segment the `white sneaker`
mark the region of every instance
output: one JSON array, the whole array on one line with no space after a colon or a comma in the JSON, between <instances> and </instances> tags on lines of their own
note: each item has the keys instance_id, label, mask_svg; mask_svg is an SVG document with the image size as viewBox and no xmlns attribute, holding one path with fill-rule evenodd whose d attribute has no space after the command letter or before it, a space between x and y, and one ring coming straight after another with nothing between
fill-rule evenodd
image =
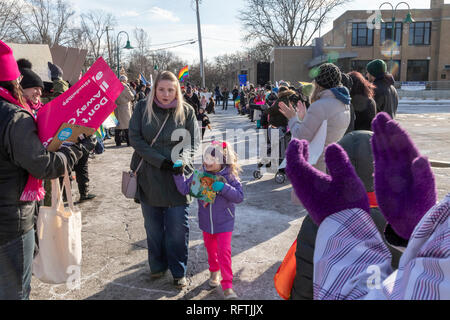
<instances>
[{"instance_id":1,"label":"white sneaker","mask_svg":"<svg viewBox=\"0 0 450 320\"><path fill-rule=\"evenodd\" d=\"M219 286L220 286L220 278L219 271L215 272L210 272L210 276L209 283L210 287L215 288Z\"/></svg>"},{"instance_id":2,"label":"white sneaker","mask_svg":"<svg viewBox=\"0 0 450 320\"><path fill-rule=\"evenodd\" d=\"M224 291L225 300L237 300L238 298L237 294L235 293L233 289L228 289Z\"/></svg>"}]
</instances>

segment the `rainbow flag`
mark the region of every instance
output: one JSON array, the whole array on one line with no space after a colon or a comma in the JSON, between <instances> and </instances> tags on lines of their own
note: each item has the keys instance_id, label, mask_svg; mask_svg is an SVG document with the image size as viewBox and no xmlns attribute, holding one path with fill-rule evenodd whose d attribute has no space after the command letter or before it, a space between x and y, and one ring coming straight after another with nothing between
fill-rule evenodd
<instances>
[{"instance_id":1,"label":"rainbow flag","mask_svg":"<svg viewBox=\"0 0 450 320\"><path fill-rule=\"evenodd\" d=\"M182 82L183 82L185 78L189 76L189 70L188 66L185 66L185 67L181 69L178 75L178 79Z\"/></svg>"},{"instance_id":2,"label":"rainbow flag","mask_svg":"<svg viewBox=\"0 0 450 320\"><path fill-rule=\"evenodd\" d=\"M241 101L239 96L235 101L235 107L239 109L240 103Z\"/></svg>"},{"instance_id":3,"label":"rainbow flag","mask_svg":"<svg viewBox=\"0 0 450 320\"><path fill-rule=\"evenodd\" d=\"M102 124L97 131L96 130L96 134L95 132L96 136L102 140L105 138L106 134L105 128L104 128Z\"/></svg>"},{"instance_id":4,"label":"rainbow flag","mask_svg":"<svg viewBox=\"0 0 450 320\"><path fill-rule=\"evenodd\" d=\"M102 126L106 129L113 128L117 126L118 125L118 121L114 114L115 113L111 113L111 115L103 122Z\"/></svg>"}]
</instances>

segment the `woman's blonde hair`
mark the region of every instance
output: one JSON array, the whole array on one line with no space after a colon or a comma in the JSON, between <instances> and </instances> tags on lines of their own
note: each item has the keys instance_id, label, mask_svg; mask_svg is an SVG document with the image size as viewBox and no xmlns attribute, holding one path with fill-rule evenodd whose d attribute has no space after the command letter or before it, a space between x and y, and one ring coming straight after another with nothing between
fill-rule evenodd
<instances>
[{"instance_id":1,"label":"woman's blonde hair","mask_svg":"<svg viewBox=\"0 0 450 320\"><path fill-rule=\"evenodd\" d=\"M168 71L164 71L158 74L152 87L147 103L146 112L148 123L152 122L153 118L155 118L156 122L159 123L159 121L154 112L153 107L157 89L160 81L168 80L174 83L176 88L176 92L177 106L175 109L175 113L174 117L177 124L184 124L186 119L185 110L187 107L184 102L184 98L181 90L181 86L176 76L172 72Z\"/></svg>"},{"instance_id":2,"label":"woman's blonde hair","mask_svg":"<svg viewBox=\"0 0 450 320\"><path fill-rule=\"evenodd\" d=\"M239 177L240 173L243 171L241 167L238 162L238 157L231 145L226 142L222 141L212 141L210 145L206 149L205 155L209 154L219 160L225 165L229 166L231 174L238 180L240 180Z\"/></svg>"}]
</instances>

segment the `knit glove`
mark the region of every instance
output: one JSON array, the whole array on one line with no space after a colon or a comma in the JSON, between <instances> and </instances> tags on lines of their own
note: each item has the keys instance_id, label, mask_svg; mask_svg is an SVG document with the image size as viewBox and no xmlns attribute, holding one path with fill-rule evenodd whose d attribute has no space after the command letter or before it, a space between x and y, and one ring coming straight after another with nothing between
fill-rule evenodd
<instances>
[{"instance_id":1,"label":"knit glove","mask_svg":"<svg viewBox=\"0 0 450 320\"><path fill-rule=\"evenodd\" d=\"M172 170L175 175L182 175L184 172L184 165L182 160L177 160L174 164Z\"/></svg>"},{"instance_id":2,"label":"knit glove","mask_svg":"<svg viewBox=\"0 0 450 320\"><path fill-rule=\"evenodd\" d=\"M291 181L296 194L311 217L314 222L319 225L329 216L335 213L348 209L359 208L369 212L369 202L367 194L363 184L357 175L345 151L338 144L333 144L328 147L325 152L325 160L330 176L316 169L308 163L308 141L293 139L290 143L286 155L287 162L286 173Z\"/></svg>"},{"instance_id":3,"label":"knit glove","mask_svg":"<svg viewBox=\"0 0 450 320\"><path fill-rule=\"evenodd\" d=\"M220 181L217 181L212 184L212 188L214 192L221 192L223 189L225 185L224 183Z\"/></svg>"},{"instance_id":4,"label":"knit glove","mask_svg":"<svg viewBox=\"0 0 450 320\"><path fill-rule=\"evenodd\" d=\"M172 161L165 159L161 165L160 169L168 171L174 172L174 163Z\"/></svg>"},{"instance_id":5,"label":"knit glove","mask_svg":"<svg viewBox=\"0 0 450 320\"><path fill-rule=\"evenodd\" d=\"M398 123L392 120L387 113L379 113L372 124L374 134L372 138L372 144L375 166L375 175L374 179L376 195L379 207L388 222L397 235L406 240L409 239L416 226L422 218L436 203L437 195L434 176L430 164L427 159L421 155L406 131L401 128Z\"/></svg>"}]
</instances>

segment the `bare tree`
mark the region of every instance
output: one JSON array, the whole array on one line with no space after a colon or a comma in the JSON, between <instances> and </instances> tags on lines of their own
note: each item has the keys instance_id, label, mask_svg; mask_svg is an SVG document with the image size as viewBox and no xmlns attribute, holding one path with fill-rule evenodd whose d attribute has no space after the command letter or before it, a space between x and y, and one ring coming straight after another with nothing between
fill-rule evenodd
<instances>
[{"instance_id":1,"label":"bare tree","mask_svg":"<svg viewBox=\"0 0 450 320\"><path fill-rule=\"evenodd\" d=\"M21 13L22 9L21 10L22 4L13 0L0 0L0 39L7 41L17 41L21 38L15 27L14 22L18 17Z\"/></svg>"},{"instance_id":2,"label":"bare tree","mask_svg":"<svg viewBox=\"0 0 450 320\"><path fill-rule=\"evenodd\" d=\"M259 43L254 46L246 50L246 56L251 60L253 60L259 62L270 62L270 54L273 47L274 46L263 43Z\"/></svg>"},{"instance_id":3,"label":"bare tree","mask_svg":"<svg viewBox=\"0 0 450 320\"><path fill-rule=\"evenodd\" d=\"M153 68L149 59L149 52L150 38L148 34L144 29L140 28L135 28L133 32L134 37L135 41L133 45L135 49L132 55L132 59L139 68L141 72L145 75L149 75Z\"/></svg>"},{"instance_id":4,"label":"bare tree","mask_svg":"<svg viewBox=\"0 0 450 320\"><path fill-rule=\"evenodd\" d=\"M352 0L246 0L246 8L240 12L239 18L242 22L245 34L244 41L250 41L257 40L263 44L274 46L304 46L310 43L321 27L329 18L332 11L337 8L351 1Z\"/></svg>"},{"instance_id":5,"label":"bare tree","mask_svg":"<svg viewBox=\"0 0 450 320\"><path fill-rule=\"evenodd\" d=\"M70 3L65 0L24 0L23 5L19 7L19 14L12 22L22 41L26 43L35 43L48 44L49 46L66 44L70 40L69 33L71 19L75 15L75 11L71 7Z\"/></svg>"},{"instance_id":6,"label":"bare tree","mask_svg":"<svg viewBox=\"0 0 450 320\"><path fill-rule=\"evenodd\" d=\"M82 33L81 38L85 37L87 41L88 45L88 55L92 60L96 60L105 53L106 49L106 39L104 39L107 32L105 28L113 26L116 24L116 18L112 14L97 10L98 11L91 11L87 13L81 14L81 31Z\"/></svg>"}]
</instances>

